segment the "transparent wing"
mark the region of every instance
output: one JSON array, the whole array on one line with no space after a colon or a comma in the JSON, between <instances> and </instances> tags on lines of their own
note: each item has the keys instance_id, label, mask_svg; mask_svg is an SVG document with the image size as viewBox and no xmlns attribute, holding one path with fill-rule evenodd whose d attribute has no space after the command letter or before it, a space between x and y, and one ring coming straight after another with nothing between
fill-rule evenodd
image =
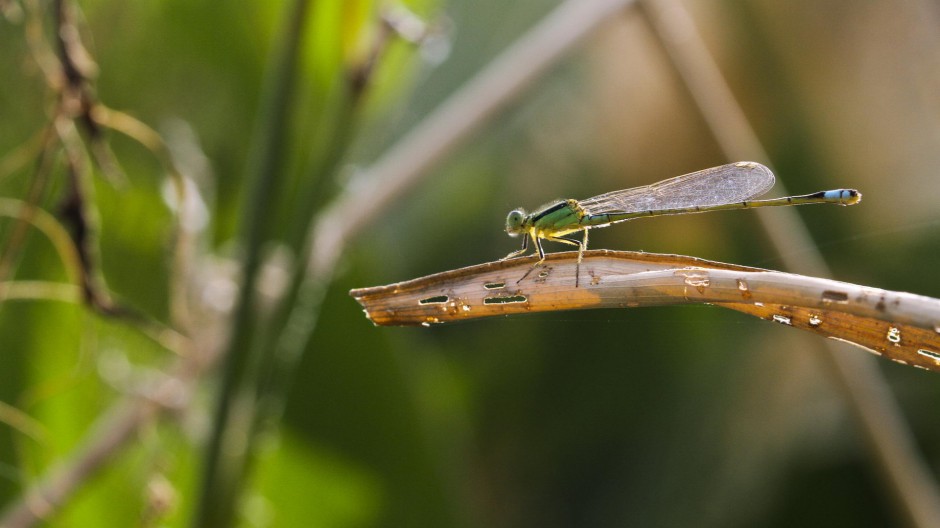
<instances>
[{"instance_id":1,"label":"transparent wing","mask_svg":"<svg viewBox=\"0 0 940 528\"><path fill-rule=\"evenodd\" d=\"M774 175L766 166L753 162L737 162L671 178L651 185L612 192L586 199L578 202L588 215L611 213L628 213L669 209L676 209L733 203L751 199L766 193L774 185Z\"/></svg>"}]
</instances>

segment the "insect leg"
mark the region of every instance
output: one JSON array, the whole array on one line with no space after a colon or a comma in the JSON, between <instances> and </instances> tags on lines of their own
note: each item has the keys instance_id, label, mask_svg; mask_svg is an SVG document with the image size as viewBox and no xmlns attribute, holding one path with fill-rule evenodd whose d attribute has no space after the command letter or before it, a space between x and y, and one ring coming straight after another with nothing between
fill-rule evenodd
<instances>
[{"instance_id":1,"label":"insect leg","mask_svg":"<svg viewBox=\"0 0 940 528\"><path fill-rule=\"evenodd\" d=\"M516 283L517 284L523 280L537 267L542 264L545 259L545 253L541 243L541 239L537 237L533 236L533 240L535 244L538 254L540 258Z\"/></svg>"},{"instance_id":2,"label":"insect leg","mask_svg":"<svg viewBox=\"0 0 940 528\"><path fill-rule=\"evenodd\" d=\"M523 236L521 249L512 252L505 257L499 260L506 260L520 255L525 253L527 249L529 234L527 233L523 235Z\"/></svg>"},{"instance_id":3,"label":"insect leg","mask_svg":"<svg viewBox=\"0 0 940 528\"><path fill-rule=\"evenodd\" d=\"M587 245L587 229L585 229L585 236L583 242L577 240L560 237L549 237L547 240L573 245L578 247L578 256L576 266L576 289L579 285L579 279L580 263L582 259L583 253Z\"/></svg>"}]
</instances>

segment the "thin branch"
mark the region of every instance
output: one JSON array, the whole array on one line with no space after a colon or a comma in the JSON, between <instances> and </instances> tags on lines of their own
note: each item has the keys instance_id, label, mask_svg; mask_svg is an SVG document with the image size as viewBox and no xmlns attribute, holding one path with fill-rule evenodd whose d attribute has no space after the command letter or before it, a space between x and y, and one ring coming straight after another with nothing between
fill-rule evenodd
<instances>
[{"instance_id":1,"label":"thin branch","mask_svg":"<svg viewBox=\"0 0 940 528\"><path fill-rule=\"evenodd\" d=\"M114 184L126 182L126 178L120 168L105 138L104 129L96 118L95 109L99 102L94 90L94 80L99 72L99 68L81 40L79 27L76 21L79 8L75 2L67 0L53 0L55 27L54 37L59 61L65 84L58 92L60 99L60 110L69 118L79 123L88 140L88 151L104 175Z\"/></svg>"},{"instance_id":2,"label":"thin branch","mask_svg":"<svg viewBox=\"0 0 940 528\"><path fill-rule=\"evenodd\" d=\"M72 121L58 120L60 140L65 154L66 184L66 191L60 207L61 215L69 228L81 265L81 284L85 300L91 308L106 314L117 314L117 308L111 300L104 285L98 262L97 241L96 234L98 230L92 219L91 211L92 203L90 196L92 186L87 173L81 143Z\"/></svg>"},{"instance_id":3,"label":"thin branch","mask_svg":"<svg viewBox=\"0 0 940 528\"><path fill-rule=\"evenodd\" d=\"M940 525L940 488L928 471L894 397L872 359L861 355L840 354L837 347L828 343L828 353L822 355L828 362L833 379L842 390L880 467L888 482L895 502L907 520L914 526L928 527ZM697 31L694 21L678 0L644 0L642 4L653 29L688 91L728 159L753 159L767 161L768 157L747 117ZM828 268L806 228L795 211L782 210L772 216L766 211L760 211L759 218L770 239L781 255L787 269L818 276L830 275ZM787 250L792 247L813 248L797 257Z\"/></svg>"},{"instance_id":4,"label":"thin branch","mask_svg":"<svg viewBox=\"0 0 940 528\"><path fill-rule=\"evenodd\" d=\"M53 54L43 35L39 4L30 1L30 18L27 28L27 35L36 60L43 66L49 86L56 92L57 98L50 125L45 130L36 173L31 182L26 202L29 207L20 208L22 213L15 225L0 258L0 282L13 275L27 234L27 225L32 223L42 196L46 189L56 153L61 149L65 154L67 181L67 195L64 201L63 214L70 226L80 265L80 280L88 305L103 314L117 314L125 312L111 303L96 262L94 230L88 213L91 206L87 196L92 187L84 181L86 176L83 148L74 124L79 121L88 134L92 149L103 142L101 131L92 111L97 103L93 91L92 79L97 73L97 67L79 38L79 30L74 20L76 7L65 0L54 0L53 11L55 25L54 37L57 53ZM58 70L55 74L49 73L47 66L53 63Z\"/></svg>"}]
</instances>

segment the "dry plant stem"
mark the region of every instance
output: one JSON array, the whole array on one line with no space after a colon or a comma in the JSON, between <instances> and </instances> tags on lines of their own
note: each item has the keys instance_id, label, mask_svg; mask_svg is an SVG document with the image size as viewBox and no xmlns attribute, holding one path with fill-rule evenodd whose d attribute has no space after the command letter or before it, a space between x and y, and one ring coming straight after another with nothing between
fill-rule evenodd
<instances>
[{"instance_id":1,"label":"dry plant stem","mask_svg":"<svg viewBox=\"0 0 940 528\"><path fill-rule=\"evenodd\" d=\"M90 306L104 314L115 313L116 308L112 303L103 284L97 263L96 227L92 221L90 212L91 202L89 195L91 188L79 138L71 122L61 120L60 138L65 155L65 165L67 178L66 193L61 208L61 214L65 223L70 229L71 235L81 263L81 284L85 300Z\"/></svg>"},{"instance_id":2,"label":"dry plant stem","mask_svg":"<svg viewBox=\"0 0 940 528\"><path fill-rule=\"evenodd\" d=\"M872 359L866 356L841 354L837 346L830 344L823 356L829 365L834 380L842 390L889 484L895 501L910 525L924 527L940 525L940 488L933 477L928 473L894 397ZM697 31L693 19L678 0L644 0L642 4L652 27L691 96L728 159L753 159L767 161L768 157L751 125ZM794 247L812 249L816 246L796 211L758 211L758 217L789 270L820 276L829 275L829 270L818 251L807 251L796 256L787 249Z\"/></svg>"},{"instance_id":3,"label":"dry plant stem","mask_svg":"<svg viewBox=\"0 0 940 528\"><path fill-rule=\"evenodd\" d=\"M74 1L64 0L54 0L53 4L56 24L55 38L57 54L65 82L59 93L62 100L62 109L68 117L78 122L85 133L88 141L88 151L106 177L113 183L122 183L126 181L105 139L103 128L96 118L94 111L99 104L94 89L94 79L98 72L98 67L81 41L79 28L75 21L79 7Z\"/></svg>"},{"instance_id":4,"label":"dry plant stem","mask_svg":"<svg viewBox=\"0 0 940 528\"><path fill-rule=\"evenodd\" d=\"M56 92L58 97L51 122L46 131L36 173L30 185L27 200L28 207L22 209L23 214L14 227L0 259L0 281L4 281L14 273L20 250L26 239L27 228L47 187L55 153L61 148L65 155L69 190L64 209L65 217L70 220L81 267L81 282L88 305L104 314L116 313L104 287L93 256L95 252L93 231L86 213L90 205L85 195L89 186L82 183L86 175L82 145L74 126L74 120L80 120L93 142L101 142L100 128L90 114L95 104L90 77L98 70L78 38L78 29L73 22L73 5L63 0L56 0L53 4L56 25L55 38L57 54L53 54L43 38L39 6L30 3L31 15L27 30L37 63L43 60L45 65L54 64L58 69L53 76L44 66L49 86Z\"/></svg>"},{"instance_id":5,"label":"dry plant stem","mask_svg":"<svg viewBox=\"0 0 940 528\"><path fill-rule=\"evenodd\" d=\"M602 250L587 251L581 266L580 286L576 284L577 252L549 254L544 264L531 273L535 256L477 265L386 286L353 290L349 293L362 304L373 323L384 325L427 325L502 315L593 308L616 308L696 303L716 304L784 324L853 343L894 361L940 373L940 334L934 329L940 320L940 300L917 295L876 289L831 280L708 261L684 256Z\"/></svg>"},{"instance_id":6,"label":"dry plant stem","mask_svg":"<svg viewBox=\"0 0 940 528\"><path fill-rule=\"evenodd\" d=\"M99 68L80 39L80 31L75 21L78 5L66 0L54 0L56 22L55 43L62 82L49 83L59 96L56 125L67 155L70 175L75 173L85 152L73 123L78 122L87 139L87 150L105 175L114 183L125 182L125 178L105 139L105 130L112 127L137 140L157 156L173 181L179 205L186 200L184 178L176 167L162 138L143 123L123 113L110 110L99 102L94 92L94 80ZM186 287L186 251L191 241L180 225L186 223L186 208L181 206L173 229L175 243L171 305L174 324L183 326L188 319L185 301L188 297ZM106 295L106 288L95 286L95 282L104 282L89 257L94 248L88 240L77 240L85 265L85 291L90 305L103 313L116 312ZM65 206L66 217L72 219L75 232L79 234L89 234L87 217L82 210L91 206L77 191L81 186L73 185Z\"/></svg>"}]
</instances>

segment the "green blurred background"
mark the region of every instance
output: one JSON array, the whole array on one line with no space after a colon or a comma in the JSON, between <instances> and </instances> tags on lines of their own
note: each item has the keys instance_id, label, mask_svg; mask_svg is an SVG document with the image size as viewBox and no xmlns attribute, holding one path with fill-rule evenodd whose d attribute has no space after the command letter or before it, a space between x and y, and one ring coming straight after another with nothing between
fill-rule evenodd
<instances>
[{"instance_id":1,"label":"green blurred background","mask_svg":"<svg viewBox=\"0 0 940 528\"><path fill-rule=\"evenodd\" d=\"M281 428L265 436L240 521L245 526L540 526L897 526L901 523L855 424L819 361L817 337L713 307L674 307L543 314L424 328L373 328L347 292L351 288L389 283L503 257L519 243L502 232L506 212L563 197L582 198L726 163L641 13L633 10L611 20L350 244L321 309L311 345L296 370ZM770 155L779 180L794 194L850 186L865 193L860 207L799 209L837 280L940 297L940 8L935 2L704 0L686 4ZM276 2L181 0L138 2L81 1L83 38L100 68L96 91L103 102L190 146L209 221L200 233L209 284L238 252L233 246L245 193L245 162L252 145L263 76L284 4ZM123 381L161 376L172 355L128 326L67 302L9 300L0 305L0 400L31 417L30 428L0 422L0 505L14 501L24 487L73 452L100 414L130 388ZM310 208L319 206L556 5L557 1L415 0L406 5L440 33L423 47L393 41L366 90L349 150ZM190 406L145 429L47 525L51 526L186 526L192 514L215 380L209 377ZM167 177L152 153L116 132L109 141L129 181L118 186L96 177L102 271L117 297L159 321L168 321L172 213L163 197ZM330 131L338 129L336 86L374 37L377 6L370 1L313 2L287 168L295 173L330 146ZM591 234L592 247L675 253L777 270L783 265L749 210L637 221ZM23 24L12 16L0 23L0 154L11 153L45 125L51 98L29 53ZM940 376L879 361L933 475L940 473ZM49 242L34 233L25 248L15 279L66 280ZM23 198L35 168L33 164L0 177L0 196ZM287 228L292 215L272 209L272 224ZM41 205L55 213L61 181Z\"/></svg>"}]
</instances>

